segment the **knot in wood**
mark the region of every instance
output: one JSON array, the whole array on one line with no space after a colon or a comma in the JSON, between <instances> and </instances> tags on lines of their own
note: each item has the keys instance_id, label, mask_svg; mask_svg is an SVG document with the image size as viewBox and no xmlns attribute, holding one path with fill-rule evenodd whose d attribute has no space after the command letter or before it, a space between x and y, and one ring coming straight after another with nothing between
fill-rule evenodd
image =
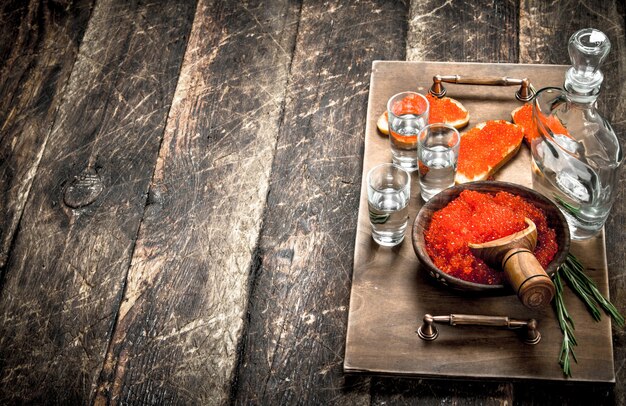
<instances>
[{"instance_id":1,"label":"knot in wood","mask_svg":"<svg viewBox=\"0 0 626 406\"><path fill-rule=\"evenodd\" d=\"M75 209L83 207L93 203L102 192L104 188L101 178L93 168L86 168L83 172L74 178L73 180L65 190L63 200L66 205Z\"/></svg>"}]
</instances>

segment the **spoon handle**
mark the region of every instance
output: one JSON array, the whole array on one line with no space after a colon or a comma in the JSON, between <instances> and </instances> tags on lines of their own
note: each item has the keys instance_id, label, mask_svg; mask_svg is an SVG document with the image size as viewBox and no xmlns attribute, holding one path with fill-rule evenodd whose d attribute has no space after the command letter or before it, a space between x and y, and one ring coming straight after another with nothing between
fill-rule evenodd
<instances>
[{"instance_id":1,"label":"spoon handle","mask_svg":"<svg viewBox=\"0 0 626 406\"><path fill-rule=\"evenodd\" d=\"M507 280L525 306L534 309L542 307L550 303L555 293L555 288L550 278L531 251L525 248L513 248L506 253L502 259L502 266Z\"/></svg>"}]
</instances>

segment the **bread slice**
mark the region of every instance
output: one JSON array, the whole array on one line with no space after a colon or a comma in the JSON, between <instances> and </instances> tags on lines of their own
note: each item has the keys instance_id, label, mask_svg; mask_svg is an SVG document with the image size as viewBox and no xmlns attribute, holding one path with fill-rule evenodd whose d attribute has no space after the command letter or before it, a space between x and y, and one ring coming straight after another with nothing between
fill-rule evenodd
<instances>
[{"instance_id":1,"label":"bread slice","mask_svg":"<svg viewBox=\"0 0 626 406\"><path fill-rule=\"evenodd\" d=\"M452 126L458 129L465 127L469 123L470 117L469 111L458 101L449 97L440 98L433 96L430 93L426 95L430 105L429 120L429 124L436 123L444 123Z\"/></svg>"},{"instance_id":2,"label":"bread slice","mask_svg":"<svg viewBox=\"0 0 626 406\"><path fill-rule=\"evenodd\" d=\"M456 183L464 183L488 179L507 162L516 155L520 148L523 137L523 131L520 126L503 120L490 120L479 124L465 133L461 136L459 156L457 166Z\"/></svg>"},{"instance_id":3,"label":"bread slice","mask_svg":"<svg viewBox=\"0 0 626 406\"><path fill-rule=\"evenodd\" d=\"M524 134L524 141L530 146L533 139L540 137L539 133L535 124L533 120L532 113L532 104L527 103L512 111L511 114L513 122L518 125L521 126Z\"/></svg>"},{"instance_id":4,"label":"bread slice","mask_svg":"<svg viewBox=\"0 0 626 406\"><path fill-rule=\"evenodd\" d=\"M512 111L511 115L514 123L519 125L523 128L524 136L524 141L530 146L533 140L541 137L541 136L533 118L532 104L527 103ZM542 122L544 126L548 127L553 134L557 134L571 138L571 136L567 130L556 116L552 115L542 116Z\"/></svg>"},{"instance_id":5,"label":"bread slice","mask_svg":"<svg viewBox=\"0 0 626 406\"><path fill-rule=\"evenodd\" d=\"M381 114L377 122L377 127L380 132L385 135L389 135L388 114L386 111L385 112Z\"/></svg>"},{"instance_id":6,"label":"bread slice","mask_svg":"<svg viewBox=\"0 0 626 406\"><path fill-rule=\"evenodd\" d=\"M429 120L429 124L440 122L450 125L458 129L465 127L469 123L470 117L469 111L459 102L456 100L448 97L438 98L428 94L426 95L430 105ZM389 113L385 112L379 116L377 123L377 128L382 134L389 135L388 114Z\"/></svg>"}]
</instances>

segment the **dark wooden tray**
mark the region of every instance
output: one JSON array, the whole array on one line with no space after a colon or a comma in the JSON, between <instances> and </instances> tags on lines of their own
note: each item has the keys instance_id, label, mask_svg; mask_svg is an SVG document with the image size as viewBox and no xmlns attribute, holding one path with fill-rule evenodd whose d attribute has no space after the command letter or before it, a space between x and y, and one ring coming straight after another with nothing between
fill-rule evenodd
<instances>
[{"instance_id":1,"label":"dark wooden tray","mask_svg":"<svg viewBox=\"0 0 626 406\"><path fill-rule=\"evenodd\" d=\"M566 66L499 64L405 62L375 61L372 70L365 140L362 186L355 247L353 276L344 365L344 372L352 373L481 379L557 380L615 382L610 318L605 315L600 323L594 321L580 300L567 287L565 302L575 322L575 333L579 344L576 348L578 363L572 363L572 378L565 378L558 362L562 336L553 310L532 311L522 306L514 295L479 297L450 291L432 281L422 269L412 248L409 226L404 243L392 249L377 246L371 239L368 217L365 175L373 165L391 160L387 138L377 133L376 120L383 111L389 97L400 91L413 89L426 94L435 74L451 75L528 77L536 88L561 85ZM534 346L524 344L516 332L491 328L439 326L440 338L431 342L422 341L415 333L425 313L444 315L455 313L498 315L523 319L538 318L542 341ZM510 112L521 104L514 97L515 87L490 87L447 85L448 95L459 100L469 109L471 116L469 128L480 122L492 119L510 119ZM604 233L583 243L573 241L571 251L580 258L603 294L608 295L608 283ZM519 154L496 174L495 178L532 187L529 151L524 145ZM410 225L421 205L418 182L413 178L410 208Z\"/></svg>"}]
</instances>

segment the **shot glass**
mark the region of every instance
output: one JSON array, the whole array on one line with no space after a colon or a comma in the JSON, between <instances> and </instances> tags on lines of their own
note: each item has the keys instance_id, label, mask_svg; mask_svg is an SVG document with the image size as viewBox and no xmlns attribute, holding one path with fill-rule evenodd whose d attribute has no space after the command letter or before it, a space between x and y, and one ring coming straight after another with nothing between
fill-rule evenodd
<instances>
[{"instance_id":1,"label":"shot glass","mask_svg":"<svg viewBox=\"0 0 626 406\"><path fill-rule=\"evenodd\" d=\"M418 156L420 193L423 200L427 201L436 194L445 189L454 185L460 142L460 134L455 128L446 124L438 123L426 126L418 133Z\"/></svg>"},{"instance_id":2,"label":"shot glass","mask_svg":"<svg viewBox=\"0 0 626 406\"><path fill-rule=\"evenodd\" d=\"M387 105L389 128L389 137L393 163L398 165L410 172L412 172L418 169L417 158L417 135L421 129L425 127L428 123L429 107L429 102L423 95L413 92L403 92L395 95L390 98Z\"/></svg>"},{"instance_id":3,"label":"shot glass","mask_svg":"<svg viewBox=\"0 0 626 406\"><path fill-rule=\"evenodd\" d=\"M376 166L369 171L367 176L368 206L373 240L381 246L394 246L399 244L403 241L408 221L408 206L410 195L410 173L398 166L390 163L385 163Z\"/></svg>"}]
</instances>

